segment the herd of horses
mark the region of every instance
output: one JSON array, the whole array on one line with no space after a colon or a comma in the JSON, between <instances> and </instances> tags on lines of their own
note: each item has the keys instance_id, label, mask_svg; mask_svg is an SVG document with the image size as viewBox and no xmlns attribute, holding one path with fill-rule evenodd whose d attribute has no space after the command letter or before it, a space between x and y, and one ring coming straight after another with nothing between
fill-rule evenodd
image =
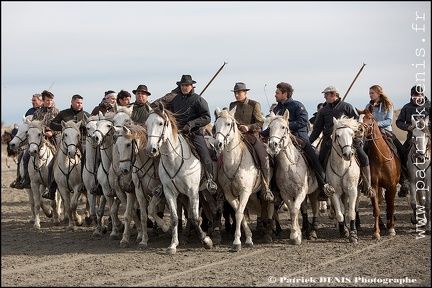
<instances>
[{"instance_id":1,"label":"herd of horses","mask_svg":"<svg viewBox=\"0 0 432 288\"><path fill-rule=\"evenodd\" d=\"M77 123L73 121L62 122L61 142L54 148L44 137L44 125L30 116L24 118L15 137L8 139L4 133L2 140L15 155L20 149L28 149L30 154L29 173L32 187L27 189L34 228L40 229L40 209L58 225L62 217L68 224L66 230L76 230L85 220L88 225L95 223L94 236L101 236L107 230L104 212L107 204L112 224L110 239L121 239L120 247L129 247L132 220L138 232L136 241L142 249L148 246L148 223L151 218L163 232L171 231L172 238L166 254L175 254L180 241L178 236L186 235L194 227L203 246L208 249L220 241L221 217L224 209L232 208L232 221L224 213L226 223L231 221L235 230L230 251L237 252L242 249L241 232L245 234L245 247L253 247L253 240L247 213L257 215L257 228L264 236L265 241L271 241L278 223L277 208L284 204L288 207L291 221L290 242L298 246L304 237L317 237L318 196L319 192L317 179L300 148L293 143L294 139L289 128L289 111L282 115L270 114L265 120L270 131L266 149L275 162L271 170L278 189L279 203L268 202L260 198L263 182L253 154L248 148L234 118L235 110L216 109L215 134L207 137L208 146L216 156L214 163L219 190L212 195L206 188L203 166L187 135L179 133L175 117L160 104L151 111L145 125L138 125L129 119L133 108L119 107L117 111L87 117ZM358 111L358 119L343 117L333 119L332 148L325 167L326 177L335 190L329 201L341 237L347 238L350 243L357 243L358 208L360 189L360 170L353 146L355 132L362 131L368 146L372 178L371 183L375 191L384 191L388 235L396 235L394 223L394 202L400 175L400 160L385 140L371 112L373 108ZM411 118L414 128L412 143L408 155L408 166L411 185L409 200L413 212L412 223L423 227L430 235L430 164L431 140L428 118ZM55 200L47 200L41 197L48 186L48 165L55 156L53 172L58 186ZM380 211L381 198L379 194L371 199L375 221L373 239L380 239L383 224ZM83 217L76 210L83 193L86 197L86 208ZM81 126L86 128L85 157L80 146ZM312 223L307 219L308 199L312 210ZM166 206L171 214L168 222L162 218ZM123 220L118 216L120 204L125 206ZM182 224L182 215L187 216L186 229ZM419 210L424 212L425 218L418 218ZM303 219L303 228L299 224L300 212ZM212 228L203 228L206 220ZM22 176L24 170L21 162L19 169Z\"/></svg>"}]
</instances>

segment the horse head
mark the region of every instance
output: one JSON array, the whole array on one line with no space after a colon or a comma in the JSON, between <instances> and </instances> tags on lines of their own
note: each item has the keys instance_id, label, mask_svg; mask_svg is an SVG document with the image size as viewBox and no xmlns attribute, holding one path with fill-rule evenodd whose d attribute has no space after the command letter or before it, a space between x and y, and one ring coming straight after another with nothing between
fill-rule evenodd
<instances>
[{"instance_id":1,"label":"horse head","mask_svg":"<svg viewBox=\"0 0 432 288\"><path fill-rule=\"evenodd\" d=\"M13 150L17 150L22 146L28 143L27 141L28 137L28 129L33 117L33 115L26 116L28 117L23 116L23 124L19 126L18 131L14 138L13 138L9 144L9 147Z\"/></svg>"},{"instance_id":2,"label":"horse head","mask_svg":"<svg viewBox=\"0 0 432 288\"><path fill-rule=\"evenodd\" d=\"M159 103L158 106L151 111L147 120L146 119L147 135L147 139L146 152L149 157L154 157L159 155L161 145L169 140L172 141L176 146L177 140L178 130L175 118L174 117L171 112L165 109L162 103Z\"/></svg>"},{"instance_id":3,"label":"horse head","mask_svg":"<svg viewBox=\"0 0 432 288\"><path fill-rule=\"evenodd\" d=\"M114 133L112 118L113 118L114 114L104 115L99 110L99 119L96 124L96 128L93 134L92 138L95 144L99 146L105 145L109 146L110 145L112 141L112 137ZM108 117L111 116L111 118Z\"/></svg>"},{"instance_id":4,"label":"horse head","mask_svg":"<svg viewBox=\"0 0 432 288\"><path fill-rule=\"evenodd\" d=\"M285 109L283 116L276 116L272 111L267 119L268 123L268 127L270 130L267 150L270 155L276 155L283 149L287 146L288 141L290 141L289 134L290 134L289 123L289 111Z\"/></svg>"},{"instance_id":5,"label":"horse head","mask_svg":"<svg viewBox=\"0 0 432 288\"><path fill-rule=\"evenodd\" d=\"M357 120L353 118L349 118L342 114L341 118L337 119L333 116L333 132L331 136L332 141L333 145L332 146L342 158L346 161L350 161L354 154L353 144L353 140L355 133L358 128L358 124Z\"/></svg>"},{"instance_id":6,"label":"horse head","mask_svg":"<svg viewBox=\"0 0 432 288\"><path fill-rule=\"evenodd\" d=\"M379 129L375 124L376 122L372 114L373 108L372 104L367 109L361 110L360 110L356 108L357 114L359 115L358 122L360 124L358 128L358 131L366 137L372 137L375 128Z\"/></svg>"},{"instance_id":7,"label":"horse head","mask_svg":"<svg viewBox=\"0 0 432 288\"><path fill-rule=\"evenodd\" d=\"M32 157L38 154L44 142L44 134L45 130L42 122L38 120L34 120L29 124L28 133L29 153Z\"/></svg>"},{"instance_id":8,"label":"horse head","mask_svg":"<svg viewBox=\"0 0 432 288\"><path fill-rule=\"evenodd\" d=\"M61 148L63 152L64 153L70 158L74 158L77 154L79 150L77 146L80 145L80 138L81 134L79 128L82 122L82 121L77 122L77 124L74 120L70 120L66 122L62 120L61 124L62 126L62 131ZM67 151L63 151L63 148L67 149L65 150Z\"/></svg>"},{"instance_id":9,"label":"horse head","mask_svg":"<svg viewBox=\"0 0 432 288\"><path fill-rule=\"evenodd\" d=\"M236 106L229 111L226 109L220 110L218 107L215 113L217 117L215 124L215 137L214 146L217 152L219 153L226 148L227 145L232 142L233 139L237 139L238 142L241 136L237 127L237 122L234 117L236 110Z\"/></svg>"}]
</instances>

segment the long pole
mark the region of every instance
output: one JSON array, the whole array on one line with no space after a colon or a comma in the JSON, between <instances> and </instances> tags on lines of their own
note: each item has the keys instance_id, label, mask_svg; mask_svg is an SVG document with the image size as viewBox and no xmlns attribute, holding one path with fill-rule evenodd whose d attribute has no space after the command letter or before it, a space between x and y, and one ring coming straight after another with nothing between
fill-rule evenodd
<instances>
[{"instance_id":1,"label":"long pole","mask_svg":"<svg viewBox=\"0 0 432 288\"><path fill-rule=\"evenodd\" d=\"M365 65L366 65L364 62L361 68L352 82L347 91L342 99L340 103L344 102L344 101L346 98L353 85L362 71Z\"/></svg>"},{"instance_id":2,"label":"long pole","mask_svg":"<svg viewBox=\"0 0 432 288\"><path fill-rule=\"evenodd\" d=\"M219 69L213 77L205 87L199 95L200 97L208 87L217 76L227 63L228 62L224 62L224 63Z\"/></svg>"},{"instance_id":3,"label":"long pole","mask_svg":"<svg viewBox=\"0 0 432 288\"><path fill-rule=\"evenodd\" d=\"M50 87L49 87L47 91L51 91L50 90L54 84L56 82L53 82Z\"/></svg>"}]
</instances>

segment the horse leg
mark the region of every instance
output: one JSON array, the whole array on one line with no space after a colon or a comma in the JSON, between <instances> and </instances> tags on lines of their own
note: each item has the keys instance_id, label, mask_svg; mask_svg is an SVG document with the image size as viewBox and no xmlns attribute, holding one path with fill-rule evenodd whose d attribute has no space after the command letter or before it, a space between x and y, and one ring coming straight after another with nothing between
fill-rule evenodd
<instances>
[{"instance_id":1,"label":"horse leg","mask_svg":"<svg viewBox=\"0 0 432 288\"><path fill-rule=\"evenodd\" d=\"M357 187L352 187L349 191L348 193L349 197L348 210L346 214L347 214L350 225L349 238L349 242L357 245L358 239L356 225L356 217L357 197L358 199L357 194L358 192L354 190Z\"/></svg>"},{"instance_id":2,"label":"horse leg","mask_svg":"<svg viewBox=\"0 0 432 288\"><path fill-rule=\"evenodd\" d=\"M174 196L172 192L164 187L164 192L166 199L168 205L170 210L170 216L171 230L172 234L171 243L167 249L166 252L167 254L172 255L176 253L176 248L179 244L178 235L178 225L177 204L177 200Z\"/></svg>"},{"instance_id":3,"label":"horse leg","mask_svg":"<svg viewBox=\"0 0 432 288\"><path fill-rule=\"evenodd\" d=\"M83 222L81 215L80 216L77 210L78 202L78 201L82 193L78 192L79 186L77 186L76 188L75 186L74 192L71 198L71 212L73 216L74 221L77 226L82 226Z\"/></svg>"},{"instance_id":4,"label":"horse leg","mask_svg":"<svg viewBox=\"0 0 432 288\"><path fill-rule=\"evenodd\" d=\"M35 203L33 196L33 190L30 188L25 188L25 189L28 194L29 200L29 204L31 212L31 219L29 221L30 224L34 224L36 220Z\"/></svg>"},{"instance_id":5,"label":"horse leg","mask_svg":"<svg viewBox=\"0 0 432 288\"><path fill-rule=\"evenodd\" d=\"M140 220L142 233L141 240L138 245L142 249L144 249L148 247L148 231L147 222L148 218L147 209L147 201L145 196L142 190L136 188L135 191L135 196L138 202L140 209ZM129 200L129 195L127 195L128 197L128 202Z\"/></svg>"},{"instance_id":6,"label":"horse leg","mask_svg":"<svg viewBox=\"0 0 432 288\"><path fill-rule=\"evenodd\" d=\"M110 235L110 239L115 240L119 240L120 238L120 234L124 228L118 216L118 212L121 201L117 196L114 200L114 197L112 197L113 201L112 204L109 209L112 222L112 231ZM121 192L117 193L120 194Z\"/></svg>"},{"instance_id":7,"label":"horse leg","mask_svg":"<svg viewBox=\"0 0 432 288\"><path fill-rule=\"evenodd\" d=\"M96 228L92 235L96 237L97 237L101 236L102 232L104 235L107 231L107 227L103 224L103 219L105 208L106 205L108 200L107 199L105 196L101 195L99 199L99 204L97 210L97 215ZM110 203L108 203L108 205L112 204L112 202Z\"/></svg>"},{"instance_id":8,"label":"horse leg","mask_svg":"<svg viewBox=\"0 0 432 288\"><path fill-rule=\"evenodd\" d=\"M396 184L388 189L387 189L385 193L386 205L387 226L388 230L388 235L393 236L397 235L396 234L394 227L394 213L395 209L394 208L394 204L396 192Z\"/></svg>"},{"instance_id":9,"label":"horse leg","mask_svg":"<svg viewBox=\"0 0 432 288\"><path fill-rule=\"evenodd\" d=\"M206 249L210 249L213 247L213 243L209 236L203 231L199 222L199 191L197 195L189 195L189 215L188 222L191 221L197 232L202 243Z\"/></svg>"},{"instance_id":10,"label":"horse leg","mask_svg":"<svg viewBox=\"0 0 432 288\"><path fill-rule=\"evenodd\" d=\"M349 233L346 227L344 214L342 211L342 202L340 198L337 194L338 193L334 193L331 197L332 201L332 205L335 211L335 219L337 220L338 224L339 233L339 237L343 238L349 236L348 233Z\"/></svg>"},{"instance_id":11,"label":"horse leg","mask_svg":"<svg viewBox=\"0 0 432 288\"><path fill-rule=\"evenodd\" d=\"M311 227L309 235L309 239L311 240L315 240L318 238L317 235L317 227L318 229L317 219L319 215L319 206L318 195L317 193L313 193L308 195L311 205L313 218L312 219Z\"/></svg>"},{"instance_id":12,"label":"horse leg","mask_svg":"<svg viewBox=\"0 0 432 288\"><path fill-rule=\"evenodd\" d=\"M284 199L284 200L287 204L289 206L291 221L292 227L290 235L290 238L291 244L298 245L300 245L302 241L302 236L300 227L298 221L299 223L299 216L302 203L305 199L305 192L303 191L302 193L301 191L292 203L290 199Z\"/></svg>"},{"instance_id":13,"label":"horse leg","mask_svg":"<svg viewBox=\"0 0 432 288\"><path fill-rule=\"evenodd\" d=\"M38 230L40 230L41 226L40 225L40 220L41 200L41 195L43 192L39 190L42 190L42 185L33 182L32 184L31 182L31 189L32 191L36 191L36 193L33 193L34 209L35 217L35 221L33 227Z\"/></svg>"},{"instance_id":14,"label":"horse leg","mask_svg":"<svg viewBox=\"0 0 432 288\"><path fill-rule=\"evenodd\" d=\"M239 207L240 205L239 200L234 197L231 193L227 193L225 196L227 201L231 205L235 212L235 221L236 219L235 227L234 238L232 246L230 249L231 252L239 252L241 249L241 239L240 241L241 233L240 226L242 223L244 217L243 212L245 208L243 206L243 210L239 213Z\"/></svg>"},{"instance_id":15,"label":"horse leg","mask_svg":"<svg viewBox=\"0 0 432 288\"><path fill-rule=\"evenodd\" d=\"M371 199L373 207L373 215L375 220L374 225L375 230L371 239L380 240L380 209L378 201L379 201L378 197L373 197Z\"/></svg>"},{"instance_id":16,"label":"horse leg","mask_svg":"<svg viewBox=\"0 0 432 288\"><path fill-rule=\"evenodd\" d=\"M132 216L134 203L136 198L135 193L126 193L126 208L124 214L124 229L121 241L120 242L120 247L125 248L129 247L130 245L130 225L132 220Z\"/></svg>"}]
</instances>

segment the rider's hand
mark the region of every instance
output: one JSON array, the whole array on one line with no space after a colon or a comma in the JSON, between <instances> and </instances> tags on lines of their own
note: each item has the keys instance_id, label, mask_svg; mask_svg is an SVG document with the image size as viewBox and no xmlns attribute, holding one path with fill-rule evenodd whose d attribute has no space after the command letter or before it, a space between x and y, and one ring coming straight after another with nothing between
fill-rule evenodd
<instances>
[{"instance_id":1,"label":"rider's hand","mask_svg":"<svg viewBox=\"0 0 432 288\"><path fill-rule=\"evenodd\" d=\"M189 134L191 130L191 127L187 124L183 127L182 131L186 134Z\"/></svg>"}]
</instances>

